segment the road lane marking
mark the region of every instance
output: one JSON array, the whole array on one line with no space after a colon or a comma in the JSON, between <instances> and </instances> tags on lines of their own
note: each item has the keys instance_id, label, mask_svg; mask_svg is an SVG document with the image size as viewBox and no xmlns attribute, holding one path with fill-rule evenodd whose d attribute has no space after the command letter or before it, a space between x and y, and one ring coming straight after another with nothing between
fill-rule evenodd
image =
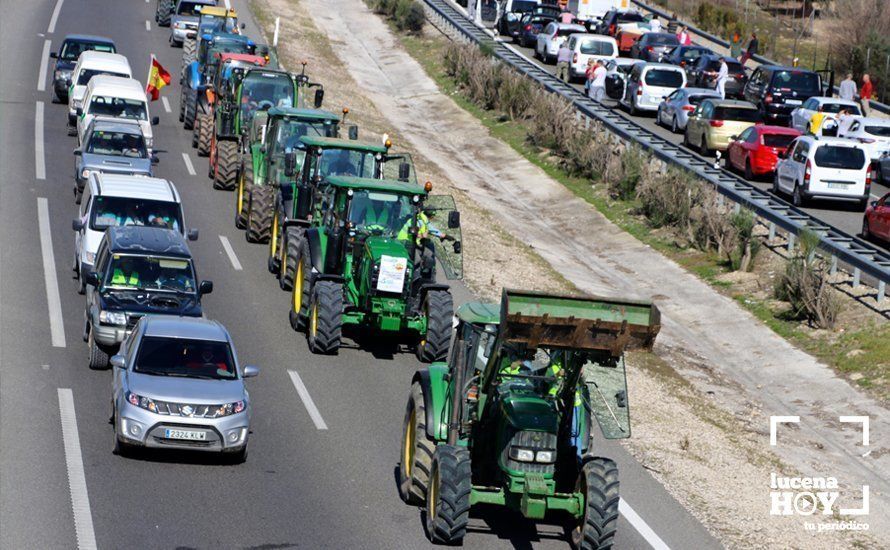
<instances>
[{"instance_id":1,"label":"road lane marking","mask_svg":"<svg viewBox=\"0 0 890 550\"><path fill-rule=\"evenodd\" d=\"M62 5L64 0L58 0L53 11L49 24L47 33L49 34L54 33L56 25L60 12Z\"/></svg>"},{"instance_id":2,"label":"road lane marking","mask_svg":"<svg viewBox=\"0 0 890 550\"><path fill-rule=\"evenodd\" d=\"M52 241L47 198L38 197L38 219L45 283L50 321L51 338L53 347L66 347L66 341L64 331L63 319L56 268L53 252Z\"/></svg>"},{"instance_id":3,"label":"road lane marking","mask_svg":"<svg viewBox=\"0 0 890 550\"><path fill-rule=\"evenodd\" d=\"M225 6L227 10L229 10L231 9L230 0L224 0Z\"/></svg>"},{"instance_id":4,"label":"road lane marking","mask_svg":"<svg viewBox=\"0 0 890 550\"><path fill-rule=\"evenodd\" d=\"M79 437L72 390L68 388L58 388L58 396L64 448L72 508L78 549L83 550L91 550L97 548L84 470L81 446Z\"/></svg>"},{"instance_id":5,"label":"road lane marking","mask_svg":"<svg viewBox=\"0 0 890 550\"><path fill-rule=\"evenodd\" d=\"M220 235L219 238L225 251L228 256L231 263L233 267L236 271L242 271L242 266L235 253L227 237Z\"/></svg>"},{"instance_id":6,"label":"road lane marking","mask_svg":"<svg viewBox=\"0 0 890 550\"><path fill-rule=\"evenodd\" d=\"M171 112L171 108L166 96L162 96L161 98L163 106L165 112L169 113Z\"/></svg>"},{"instance_id":7,"label":"road lane marking","mask_svg":"<svg viewBox=\"0 0 890 550\"><path fill-rule=\"evenodd\" d=\"M149 20L145 20L145 25L146 31L151 31L151 25Z\"/></svg>"},{"instance_id":8,"label":"road lane marking","mask_svg":"<svg viewBox=\"0 0 890 550\"><path fill-rule=\"evenodd\" d=\"M35 176L37 180L44 180L46 176L45 166L44 143L44 104L41 100L36 102L35 123Z\"/></svg>"},{"instance_id":9,"label":"road lane marking","mask_svg":"<svg viewBox=\"0 0 890 550\"><path fill-rule=\"evenodd\" d=\"M623 498L619 498L619 512L638 532L650 545L655 550L670 550L669 546L662 540Z\"/></svg>"},{"instance_id":10,"label":"road lane marking","mask_svg":"<svg viewBox=\"0 0 890 550\"><path fill-rule=\"evenodd\" d=\"M294 370L288 370L288 373L304 405L318 430L326 430L328 429L320 413L314 403L298 373Z\"/></svg>"},{"instance_id":11,"label":"road lane marking","mask_svg":"<svg viewBox=\"0 0 890 550\"><path fill-rule=\"evenodd\" d=\"M51 40L47 39L44 44L38 78L38 83L37 90L43 92L46 88L46 77L47 67L51 45Z\"/></svg>"},{"instance_id":12,"label":"road lane marking","mask_svg":"<svg viewBox=\"0 0 890 550\"><path fill-rule=\"evenodd\" d=\"M186 167L190 175L195 176L196 174L194 167L190 158L188 154L186 153L182 153L182 156L184 161L186 165Z\"/></svg>"}]
</instances>

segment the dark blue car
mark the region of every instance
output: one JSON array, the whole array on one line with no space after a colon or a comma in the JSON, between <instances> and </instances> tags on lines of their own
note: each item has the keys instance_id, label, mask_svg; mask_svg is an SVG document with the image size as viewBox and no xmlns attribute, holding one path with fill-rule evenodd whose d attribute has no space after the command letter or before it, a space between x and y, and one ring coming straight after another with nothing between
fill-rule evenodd
<instances>
[{"instance_id":1,"label":"dark blue car","mask_svg":"<svg viewBox=\"0 0 890 550\"><path fill-rule=\"evenodd\" d=\"M116 46L112 40L104 37L87 35L72 35L66 36L57 52L51 52L50 57L56 60L53 75L53 89L56 100L63 103L68 102L68 92L71 82L71 75L81 53L91 50L113 53L117 53Z\"/></svg>"},{"instance_id":2,"label":"dark blue car","mask_svg":"<svg viewBox=\"0 0 890 550\"><path fill-rule=\"evenodd\" d=\"M542 32L545 27L551 22L556 20L555 16L527 13L521 18L519 34L514 40L518 42L523 47L530 47L537 43L537 35Z\"/></svg>"}]
</instances>

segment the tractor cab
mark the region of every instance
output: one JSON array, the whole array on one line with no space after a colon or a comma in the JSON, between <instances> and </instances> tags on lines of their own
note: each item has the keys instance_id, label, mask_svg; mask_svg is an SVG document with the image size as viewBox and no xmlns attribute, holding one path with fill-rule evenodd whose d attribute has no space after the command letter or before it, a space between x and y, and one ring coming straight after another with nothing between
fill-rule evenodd
<instances>
[{"instance_id":1,"label":"tractor cab","mask_svg":"<svg viewBox=\"0 0 890 550\"><path fill-rule=\"evenodd\" d=\"M260 111L266 111L274 107L285 108L304 108L306 103L304 89L315 88L312 105L315 109L319 109L323 102L324 93L322 84L311 82L305 73L295 74L263 68L253 68L236 75L235 80L237 84L234 101L239 107L239 113L235 120L235 132L240 135L243 130L249 129L254 115Z\"/></svg>"},{"instance_id":2,"label":"tractor cab","mask_svg":"<svg viewBox=\"0 0 890 550\"><path fill-rule=\"evenodd\" d=\"M234 33L238 34L246 26L243 24L239 24L237 13L234 9L227 9L221 6L206 6L201 8L197 29L186 33L187 38L200 38L208 34L212 34L217 32Z\"/></svg>"},{"instance_id":3,"label":"tractor cab","mask_svg":"<svg viewBox=\"0 0 890 550\"><path fill-rule=\"evenodd\" d=\"M256 45L251 39L239 34L217 32L212 34L204 34L198 48L197 67L203 76L208 84L215 74L223 54L232 53L254 55Z\"/></svg>"}]
</instances>

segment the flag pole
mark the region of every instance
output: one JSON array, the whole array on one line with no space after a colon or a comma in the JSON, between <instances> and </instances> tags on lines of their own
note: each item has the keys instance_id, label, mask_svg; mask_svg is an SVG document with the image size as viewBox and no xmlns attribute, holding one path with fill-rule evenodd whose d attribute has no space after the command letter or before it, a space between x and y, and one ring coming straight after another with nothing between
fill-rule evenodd
<instances>
[{"instance_id":1,"label":"flag pole","mask_svg":"<svg viewBox=\"0 0 890 550\"><path fill-rule=\"evenodd\" d=\"M155 57L153 53L150 56L150 61L148 69L148 74L147 76L145 89L146 91L146 99L150 101L152 100L148 96L148 92L147 92L150 82L152 69L154 64Z\"/></svg>"}]
</instances>

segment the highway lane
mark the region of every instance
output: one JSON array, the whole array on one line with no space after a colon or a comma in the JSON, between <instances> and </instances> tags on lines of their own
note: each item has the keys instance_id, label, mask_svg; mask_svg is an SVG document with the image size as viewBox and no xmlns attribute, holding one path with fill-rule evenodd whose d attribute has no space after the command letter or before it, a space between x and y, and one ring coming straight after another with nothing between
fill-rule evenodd
<instances>
[{"instance_id":1,"label":"highway lane","mask_svg":"<svg viewBox=\"0 0 890 550\"><path fill-rule=\"evenodd\" d=\"M87 349L81 341L84 299L76 293L70 270L73 242L70 221L77 213L71 192L74 141L65 134L65 106L51 104L49 92L38 93L36 72L47 37L55 47L66 33L90 32L111 36L132 63L135 77L144 80L150 52L175 75L181 51L166 46L167 30L154 27L154 3L40 0L10 6L3 19L0 91L2 96L0 163L5 169L0 197L0 473L0 548L55 548L75 546L75 530L62 436L58 388L68 388L72 393L95 540L99 547L206 547L287 546L389 548L418 548L426 545L418 511L400 503L394 481L403 411L411 373L419 366L412 355L346 348L335 358L314 357L287 323L286 297L265 269L265 247L248 244L232 224L231 194L212 190L206 174L206 160L198 158L178 120L178 83L164 91L172 112L154 102L151 110L163 120L155 130L157 148L166 149L157 173L174 181L182 195L188 224L200 228L202 238L192 245L201 277L215 280L215 292L205 298L206 313L230 328L243 361L260 365L264 372L249 384L255 411L250 456L244 465L225 467L206 455L152 454L131 461L111 455L110 373L90 371L86 365ZM622 495L654 530L670 546L705 548L717 545L704 529L617 444L604 444L604 454L615 457L622 469ZM518 527L515 515L484 512L474 517L466 544L486 549L533 542L540 547L566 548L558 526ZM52 347L37 218L37 198L46 198L65 339L64 347ZM36 102L44 102L45 180L35 179ZM294 386L289 370L297 371L328 429L318 430ZM647 542L624 518L620 519L619 548L646 548ZM225 236L243 270L236 270L219 237ZM457 304L471 298L464 285L453 285ZM55 6L61 6L53 34L45 32ZM191 177L181 154L188 154L198 175ZM257 36L252 21L247 33Z\"/></svg>"}]
</instances>

